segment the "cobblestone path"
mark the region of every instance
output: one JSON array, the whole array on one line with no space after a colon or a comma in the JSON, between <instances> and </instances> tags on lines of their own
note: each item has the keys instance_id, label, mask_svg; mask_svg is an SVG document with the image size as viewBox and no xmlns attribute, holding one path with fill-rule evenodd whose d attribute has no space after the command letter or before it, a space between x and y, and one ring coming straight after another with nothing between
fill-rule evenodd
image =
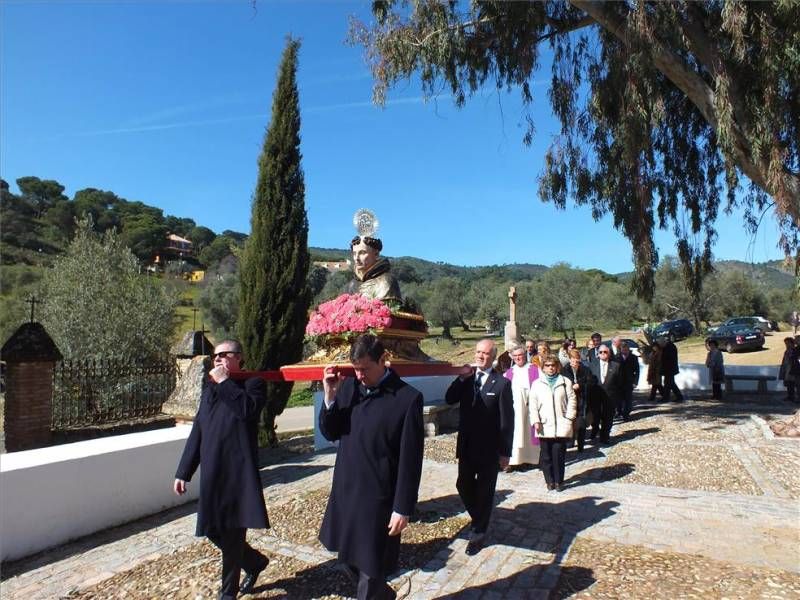
<instances>
[{"instance_id":1,"label":"cobblestone path","mask_svg":"<svg viewBox=\"0 0 800 600\"><path fill-rule=\"evenodd\" d=\"M581 456L569 450L565 491L547 492L538 469L499 474L489 545L474 557L466 556L465 520L455 488L454 435L441 436L428 442L418 512L434 533L439 522L451 528L434 543L418 545L431 553L424 564L402 571L390 582L401 597L420 599L445 598L800 598L800 441L775 439L768 435L762 419L792 412L785 404L715 403L691 400L679 405L637 405L632 421L615 425L612 446L588 447ZM218 566L216 555L193 536L196 505L192 504L98 534L4 567L1 595L4 599L138 597L213 598ZM288 520L289 525L251 534L251 542L273 555L273 563L263 574L253 597L319 598L318 587L337 581L328 598L342 598L348 585L335 577L334 557L314 541L316 522L303 512L303 505L324 504L335 458L332 453L295 455L261 470L272 521ZM165 587L183 567L184 555L194 569L166 594ZM291 584L295 573L309 573L307 586Z\"/></svg>"}]
</instances>

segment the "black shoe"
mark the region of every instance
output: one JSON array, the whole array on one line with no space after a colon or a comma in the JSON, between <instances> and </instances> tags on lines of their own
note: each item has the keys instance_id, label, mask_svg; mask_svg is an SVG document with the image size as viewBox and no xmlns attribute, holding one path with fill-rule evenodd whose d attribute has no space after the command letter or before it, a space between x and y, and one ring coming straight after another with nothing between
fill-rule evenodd
<instances>
[{"instance_id":1,"label":"black shoe","mask_svg":"<svg viewBox=\"0 0 800 600\"><path fill-rule=\"evenodd\" d=\"M548 490L552 490L555 489L555 484L553 483L547 483L547 488Z\"/></svg>"},{"instance_id":2,"label":"black shoe","mask_svg":"<svg viewBox=\"0 0 800 600\"><path fill-rule=\"evenodd\" d=\"M469 541L465 551L468 556L473 556L480 552L483 547L483 540L476 540L472 541Z\"/></svg>"},{"instance_id":3,"label":"black shoe","mask_svg":"<svg viewBox=\"0 0 800 600\"><path fill-rule=\"evenodd\" d=\"M558 484L554 487L557 492L561 492L565 489L564 488L563 484Z\"/></svg>"},{"instance_id":4,"label":"black shoe","mask_svg":"<svg viewBox=\"0 0 800 600\"><path fill-rule=\"evenodd\" d=\"M245 572L245 576L241 584L240 589L240 594L249 594L253 592L257 580L262 571L266 568L269 563L269 559L265 556L261 567L257 570L251 573Z\"/></svg>"}]
</instances>

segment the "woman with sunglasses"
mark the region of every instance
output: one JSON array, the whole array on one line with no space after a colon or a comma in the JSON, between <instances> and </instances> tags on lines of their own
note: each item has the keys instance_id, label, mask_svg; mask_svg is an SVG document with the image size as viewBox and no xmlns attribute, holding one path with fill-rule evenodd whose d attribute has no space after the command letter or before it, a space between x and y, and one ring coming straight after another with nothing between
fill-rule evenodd
<instances>
[{"instance_id":1,"label":"woman with sunglasses","mask_svg":"<svg viewBox=\"0 0 800 600\"><path fill-rule=\"evenodd\" d=\"M541 358L543 375L533 382L531 389L529 407L531 426L535 429L540 440L540 467L543 472L548 490L562 491L563 487L567 447L573 435L574 421L577 415L577 399L570 380L559 374L560 362L556 356L549 354Z\"/></svg>"}]
</instances>

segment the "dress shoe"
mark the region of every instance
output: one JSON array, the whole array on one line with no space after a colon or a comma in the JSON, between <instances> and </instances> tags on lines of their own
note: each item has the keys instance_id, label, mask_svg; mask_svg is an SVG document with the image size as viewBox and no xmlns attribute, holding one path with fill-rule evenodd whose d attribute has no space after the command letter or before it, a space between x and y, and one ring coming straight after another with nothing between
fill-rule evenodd
<instances>
[{"instance_id":1,"label":"dress shoe","mask_svg":"<svg viewBox=\"0 0 800 600\"><path fill-rule=\"evenodd\" d=\"M547 483L547 487L548 491L555 489L555 484L553 483Z\"/></svg>"},{"instance_id":2,"label":"dress shoe","mask_svg":"<svg viewBox=\"0 0 800 600\"><path fill-rule=\"evenodd\" d=\"M483 546L483 539L479 540L472 540L468 542L466 549L466 554L469 556L473 556L479 553Z\"/></svg>"},{"instance_id":3,"label":"dress shoe","mask_svg":"<svg viewBox=\"0 0 800 600\"><path fill-rule=\"evenodd\" d=\"M240 586L240 594L248 594L252 593L259 575L265 569L269 563L269 559L265 556L261 567L255 571L250 573L246 572L243 580Z\"/></svg>"},{"instance_id":4,"label":"dress shoe","mask_svg":"<svg viewBox=\"0 0 800 600\"><path fill-rule=\"evenodd\" d=\"M562 492L564 489L564 488L563 484L556 484L555 486L555 490L558 492Z\"/></svg>"}]
</instances>

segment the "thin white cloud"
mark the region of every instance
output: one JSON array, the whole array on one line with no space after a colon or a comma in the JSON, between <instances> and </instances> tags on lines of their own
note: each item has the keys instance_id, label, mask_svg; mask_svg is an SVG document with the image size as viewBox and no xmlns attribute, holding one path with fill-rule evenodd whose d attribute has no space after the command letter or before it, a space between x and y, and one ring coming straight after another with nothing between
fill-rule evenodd
<instances>
[{"instance_id":1,"label":"thin white cloud","mask_svg":"<svg viewBox=\"0 0 800 600\"><path fill-rule=\"evenodd\" d=\"M257 119L262 119L266 118L267 114L252 114L250 115L243 115L213 119L167 123L130 127L124 127L75 133L74 135L85 137L108 135L130 133L136 133L202 126L209 125L220 124Z\"/></svg>"}]
</instances>

